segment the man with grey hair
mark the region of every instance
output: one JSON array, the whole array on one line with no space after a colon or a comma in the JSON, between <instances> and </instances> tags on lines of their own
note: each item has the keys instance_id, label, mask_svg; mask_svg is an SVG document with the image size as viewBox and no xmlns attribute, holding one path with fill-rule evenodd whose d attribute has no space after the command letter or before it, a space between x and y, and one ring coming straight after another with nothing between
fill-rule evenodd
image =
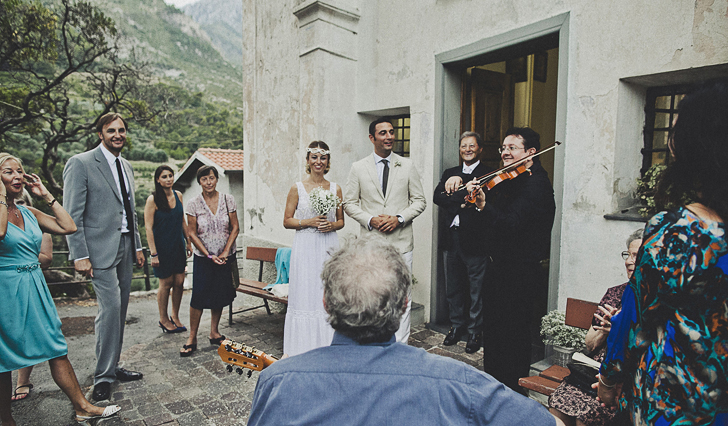
<instances>
[{"instance_id":1,"label":"man with grey hair","mask_svg":"<svg viewBox=\"0 0 728 426\"><path fill-rule=\"evenodd\" d=\"M459 361L431 354L420 348L411 347L395 341L395 334L406 306L410 283L409 271L398 250L381 237L367 236L353 241L337 252L325 263L322 275L325 306L335 333L331 346L319 348L276 362L262 372L257 383L248 425L306 424L311 425L428 424L563 425L541 405L507 388L487 374Z\"/></svg>"},{"instance_id":2,"label":"man with grey hair","mask_svg":"<svg viewBox=\"0 0 728 426\"><path fill-rule=\"evenodd\" d=\"M488 258L485 241L485 223L475 209L474 203L467 203L463 201L467 194L465 190L453 193L446 193L445 183L453 176L459 176L464 182L488 174L492 170L479 160L484 147L482 137L476 132L467 131L462 134L459 140L459 153L461 165L444 170L440 183L434 190L433 202L440 207L440 230L439 247L445 253L446 290L451 328L444 340L443 345L448 346L457 344L462 336L467 335L466 353L473 353L479 350L482 345L483 307L482 291Z\"/></svg>"}]
</instances>

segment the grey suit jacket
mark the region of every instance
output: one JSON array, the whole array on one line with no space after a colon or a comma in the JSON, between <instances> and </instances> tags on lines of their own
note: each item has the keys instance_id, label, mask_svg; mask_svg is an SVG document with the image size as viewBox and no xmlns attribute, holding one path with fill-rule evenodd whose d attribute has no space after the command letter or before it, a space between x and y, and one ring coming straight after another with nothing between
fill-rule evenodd
<instances>
[{"instance_id":1,"label":"grey suit jacket","mask_svg":"<svg viewBox=\"0 0 728 426\"><path fill-rule=\"evenodd\" d=\"M110 167L100 147L74 156L67 163L63 171L64 187L64 206L74 221L78 229L76 233L67 236L70 260L89 257L93 268L105 269L113 266L119 247L124 209L123 203ZM133 218L128 218L128 228L134 232L136 249L142 247L138 230L134 196L135 187L132 167L128 161L119 156L129 183L129 193Z\"/></svg>"},{"instance_id":2,"label":"grey suit jacket","mask_svg":"<svg viewBox=\"0 0 728 426\"><path fill-rule=\"evenodd\" d=\"M369 217L381 214L394 215L401 215L406 223L401 227L397 227L393 232L382 235L402 253L406 253L413 250L413 231L411 225L412 220L424 211L426 203L419 174L411 161L392 153L390 170L387 187L386 198L382 192L374 159L371 154L353 164L344 191L344 209L347 214L362 225L363 231L369 231L368 224Z\"/></svg>"}]
</instances>

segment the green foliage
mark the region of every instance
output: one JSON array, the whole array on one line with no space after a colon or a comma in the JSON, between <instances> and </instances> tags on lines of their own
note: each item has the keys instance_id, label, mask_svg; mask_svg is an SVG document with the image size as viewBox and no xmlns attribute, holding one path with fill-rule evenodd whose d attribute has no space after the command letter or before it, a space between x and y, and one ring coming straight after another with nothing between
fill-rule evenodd
<instances>
[{"instance_id":1,"label":"green foliage","mask_svg":"<svg viewBox=\"0 0 728 426\"><path fill-rule=\"evenodd\" d=\"M24 3L20 0L2 0L0 4L0 41L0 63L9 69L14 69L21 63L28 61L53 61L57 58L56 43L56 35L57 17L47 8L37 2Z\"/></svg>"},{"instance_id":2,"label":"green foliage","mask_svg":"<svg viewBox=\"0 0 728 426\"><path fill-rule=\"evenodd\" d=\"M565 313L557 310L553 310L542 317L540 334L544 338L543 342L547 345L555 345L580 350L585 347L585 343L586 331L578 328L565 325Z\"/></svg>"},{"instance_id":3,"label":"green foliage","mask_svg":"<svg viewBox=\"0 0 728 426\"><path fill-rule=\"evenodd\" d=\"M128 146L123 155L130 159L165 163L170 157L184 162L198 147L242 148L242 113L226 100L237 101L241 96L240 72L229 66L203 37L191 36L181 29L189 18L161 0L112 0L100 3L83 0L29 0L3 0L0 5L0 62L4 67L0 72L0 148L20 156L32 170L40 173L51 192L60 198L63 166L71 156L94 147L99 143L94 124L102 114L113 111L125 114L130 124ZM166 69L182 73L179 78L162 76ZM117 29L114 18L126 24ZM145 51L146 46L154 46L154 52ZM185 87L195 87L194 93Z\"/></svg>"},{"instance_id":4,"label":"green foliage","mask_svg":"<svg viewBox=\"0 0 728 426\"><path fill-rule=\"evenodd\" d=\"M644 207L639 209L639 213L645 217L650 217L662 210L668 210L683 205L690 204L695 197L694 194L684 194L677 203L673 203L663 206L657 205L655 201L655 194L663 172L666 170L667 166L660 164L653 164L648 170L643 177L637 180L637 194ZM672 188L667 188L668 195L672 192Z\"/></svg>"},{"instance_id":5,"label":"green foliage","mask_svg":"<svg viewBox=\"0 0 728 426\"><path fill-rule=\"evenodd\" d=\"M639 213L643 216L650 217L657 213L654 197L656 192L657 185L661 174L666 169L666 165L657 164L653 164L644 175L644 176L638 179L637 193L640 202L645 206L639 209Z\"/></svg>"}]
</instances>

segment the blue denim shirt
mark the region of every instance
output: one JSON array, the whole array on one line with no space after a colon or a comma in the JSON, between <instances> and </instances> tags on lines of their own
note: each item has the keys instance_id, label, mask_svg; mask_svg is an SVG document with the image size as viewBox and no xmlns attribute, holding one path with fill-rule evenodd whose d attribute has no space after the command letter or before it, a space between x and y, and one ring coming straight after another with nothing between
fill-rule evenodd
<instances>
[{"instance_id":1,"label":"blue denim shirt","mask_svg":"<svg viewBox=\"0 0 728 426\"><path fill-rule=\"evenodd\" d=\"M261 373L256 387L248 425L508 425L555 425L555 420L542 405L509 389L487 374L459 361L428 353L422 349L396 343L394 336L387 342L362 345L336 332L330 346L320 348L276 362Z\"/></svg>"}]
</instances>

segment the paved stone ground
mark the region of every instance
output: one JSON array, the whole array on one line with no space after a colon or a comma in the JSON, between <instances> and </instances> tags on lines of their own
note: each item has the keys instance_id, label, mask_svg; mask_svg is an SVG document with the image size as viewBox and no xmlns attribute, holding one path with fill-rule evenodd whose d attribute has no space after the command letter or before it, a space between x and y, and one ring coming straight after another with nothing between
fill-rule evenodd
<instances>
[{"instance_id":1,"label":"paved stone ground","mask_svg":"<svg viewBox=\"0 0 728 426\"><path fill-rule=\"evenodd\" d=\"M205 312L198 337L198 349L191 357L181 358L178 354L187 337L187 333L169 335L152 326L157 322L156 300L153 295L131 299L129 314L122 364L127 369L144 372L144 380L124 383L114 382L111 403L121 405L123 409L118 416L99 423L106 426L121 425L145 426L168 425L245 425L250 411L252 399L259 372L253 373L251 378L227 372L214 347L209 344L207 337L209 330L209 313ZM72 405L52 381L47 367L38 366L30 379L36 387L28 399L13 404L13 414L19 425L38 425L49 426L75 424L71 417ZM263 308L235 315L234 324L228 325L227 312L225 308L220 331L229 338L257 348L276 357L282 356L284 314L277 312L268 316ZM482 350L474 354L465 354L463 342L451 347L442 346L443 334L419 326L413 328L409 343L432 353L457 359L482 369ZM87 335L68 337L69 356L85 392L91 397L94 342L92 333ZM77 303L61 303L58 308L60 316L65 319L96 315L94 302L85 301ZM185 292L182 307L189 306L189 292ZM182 320L188 317L183 308Z\"/></svg>"}]
</instances>

